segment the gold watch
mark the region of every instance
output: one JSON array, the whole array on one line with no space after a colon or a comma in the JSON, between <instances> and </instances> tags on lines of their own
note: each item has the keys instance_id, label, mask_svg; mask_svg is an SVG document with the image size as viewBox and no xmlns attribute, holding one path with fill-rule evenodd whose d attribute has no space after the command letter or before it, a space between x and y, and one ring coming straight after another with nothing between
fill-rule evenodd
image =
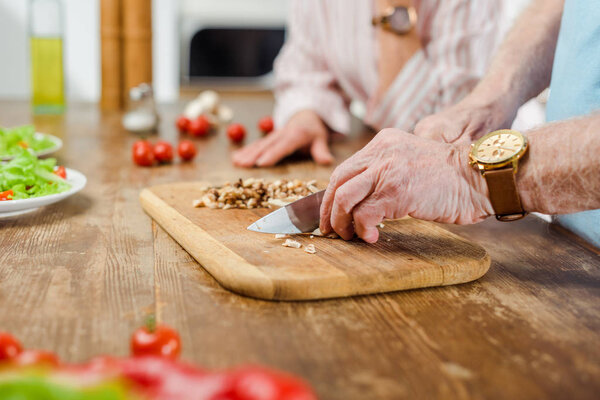
<instances>
[{"instance_id":1,"label":"gold watch","mask_svg":"<svg viewBox=\"0 0 600 400\"><path fill-rule=\"evenodd\" d=\"M403 35L408 33L416 26L417 20L417 14L416 9L412 6L407 7L403 6L399 6L387 8L383 14L376 16L372 18L372 25L375 26L379 25L384 29L398 35Z\"/></svg>"},{"instance_id":2,"label":"gold watch","mask_svg":"<svg viewBox=\"0 0 600 400\"><path fill-rule=\"evenodd\" d=\"M527 137L515 130L504 129L488 133L471 145L470 164L482 174L486 181L488 187L490 199L498 221L514 221L522 218L528 213L523 209L517 189L515 176L518 170L519 160L526 154L528 147Z\"/></svg>"}]
</instances>

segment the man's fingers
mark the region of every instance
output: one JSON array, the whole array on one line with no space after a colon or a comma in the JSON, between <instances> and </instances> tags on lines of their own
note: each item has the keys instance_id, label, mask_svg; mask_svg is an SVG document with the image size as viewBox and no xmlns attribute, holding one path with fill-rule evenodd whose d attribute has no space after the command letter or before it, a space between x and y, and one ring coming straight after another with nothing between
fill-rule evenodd
<instances>
[{"instance_id":1,"label":"man's fingers","mask_svg":"<svg viewBox=\"0 0 600 400\"><path fill-rule=\"evenodd\" d=\"M328 165L333 162L334 158L329 149L328 143L326 138L317 138L312 142L310 149L311 156L312 156L316 163L324 165Z\"/></svg>"},{"instance_id":2,"label":"man's fingers","mask_svg":"<svg viewBox=\"0 0 600 400\"><path fill-rule=\"evenodd\" d=\"M334 196L334 200L332 208L330 223L334 231L346 240L350 240L354 234L354 229L352 223L352 212L355 206L365 199L373 192L375 185L375 180L368 170L349 180L337 189Z\"/></svg>"},{"instance_id":3,"label":"man's fingers","mask_svg":"<svg viewBox=\"0 0 600 400\"><path fill-rule=\"evenodd\" d=\"M376 226L382 221L385 215L385 211L381 203L381 202L376 201L372 196L367 198L354 208L352 215L354 222L354 227L357 235L368 243L376 243L379 237L379 231Z\"/></svg>"},{"instance_id":4,"label":"man's fingers","mask_svg":"<svg viewBox=\"0 0 600 400\"><path fill-rule=\"evenodd\" d=\"M232 160L234 165L247 168L255 165L258 159L263 153L265 149L269 147L275 139L279 132L274 132L266 137L258 140L233 153Z\"/></svg>"},{"instance_id":5,"label":"man's fingers","mask_svg":"<svg viewBox=\"0 0 600 400\"><path fill-rule=\"evenodd\" d=\"M324 195L320 211L320 229L323 234L327 234L332 231L331 222L331 214L335 193L338 188L349 180L365 171L367 167L362 167L353 161L355 157L351 157L335 169L330 179L330 181Z\"/></svg>"}]
</instances>

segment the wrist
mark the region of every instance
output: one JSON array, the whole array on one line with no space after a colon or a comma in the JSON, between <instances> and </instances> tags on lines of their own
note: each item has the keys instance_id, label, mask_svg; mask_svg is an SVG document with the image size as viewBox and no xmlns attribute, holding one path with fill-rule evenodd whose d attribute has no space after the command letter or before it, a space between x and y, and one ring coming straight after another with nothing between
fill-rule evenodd
<instances>
[{"instance_id":1,"label":"wrist","mask_svg":"<svg viewBox=\"0 0 600 400\"><path fill-rule=\"evenodd\" d=\"M460 146L455 146L458 157L458 161L460 166L460 173L463 178L467 182L471 189L471 197L473 206L481 216L489 217L495 214L489 196L488 186L482 174L470 165L470 160L469 156L470 150L470 145L458 145Z\"/></svg>"},{"instance_id":2,"label":"wrist","mask_svg":"<svg viewBox=\"0 0 600 400\"><path fill-rule=\"evenodd\" d=\"M486 88L484 89L475 90L459 103L461 107L470 110L474 109L479 110L479 114L487 116L486 127L487 133L499 129L507 129L511 127L520 105L509 95L504 95L502 91L495 91L492 89Z\"/></svg>"},{"instance_id":3,"label":"wrist","mask_svg":"<svg viewBox=\"0 0 600 400\"><path fill-rule=\"evenodd\" d=\"M472 105L479 105L488 109L495 114L490 115L499 123L503 124L493 129L504 128L509 128L517 113L519 108L524 102L521 95L522 90L520 86L504 75L493 72L482 79L465 99Z\"/></svg>"},{"instance_id":4,"label":"wrist","mask_svg":"<svg viewBox=\"0 0 600 400\"><path fill-rule=\"evenodd\" d=\"M314 132L321 132L327 134L331 131L328 126L317 112L313 110L309 109L305 109L297 112L291 116L288 120L286 124L287 127L295 127L307 130Z\"/></svg>"},{"instance_id":5,"label":"wrist","mask_svg":"<svg viewBox=\"0 0 600 400\"><path fill-rule=\"evenodd\" d=\"M520 159L518 169L515 178L517 188L517 192L519 195L523 209L528 212L532 212L544 210L543 204L539 204L542 197L540 196L536 196L536 191L535 184L527 177L532 177L528 172L531 165L530 161L532 149L532 135L527 136L529 148L525 156Z\"/></svg>"}]
</instances>

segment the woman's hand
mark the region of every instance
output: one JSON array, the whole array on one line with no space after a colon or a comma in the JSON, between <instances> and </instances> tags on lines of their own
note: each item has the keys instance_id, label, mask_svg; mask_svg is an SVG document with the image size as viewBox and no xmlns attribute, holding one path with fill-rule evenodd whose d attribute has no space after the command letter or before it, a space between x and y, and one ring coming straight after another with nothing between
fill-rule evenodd
<instances>
[{"instance_id":1,"label":"woman's hand","mask_svg":"<svg viewBox=\"0 0 600 400\"><path fill-rule=\"evenodd\" d=\"M489 200L485 181L468 163L468 148L421 138L396 129L384 129L370 143L339 166L333 173L321 206L320 228L323 233L334 231L346 240L351 239L355 233L368 243L377 242L379 234L377 226L383 219L396 219L408 215L416 218L447 223L470 224L478 222L493 214L493 210Z\"/></svg>"},{"instance_id":2,"label":"woman's hand","mask_svg":"<svg viewBox=\"0 0 600 400\"><path fill-rule=\"evenodd\" d=\"M233 163L237 166L250 168L254 166L263 167L272 166L287 156L301 149L308 149L313 159L319 164L328 165L334 160L328 146L329 130L322 121L318 114L310 110L297 112L284 127L269 134L265 137L235 152L232 157Z\"/></svg>"}]
</instances>

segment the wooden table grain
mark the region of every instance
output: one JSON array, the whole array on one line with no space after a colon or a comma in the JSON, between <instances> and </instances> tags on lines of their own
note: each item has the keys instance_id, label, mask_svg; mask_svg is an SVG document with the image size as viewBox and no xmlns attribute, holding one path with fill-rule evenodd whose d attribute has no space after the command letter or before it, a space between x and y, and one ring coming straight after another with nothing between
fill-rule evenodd
<instances>
[{"instance_id":1,"label":"wooden table grain","mask_svg":"<svg viewBox=\"0 0 600 400\"><path fill-rule=\"evenodd\" d=\"M57 154L61 163L86 173L89 185L77 196L27 215L0 220L0 330L7 330L21 338L27 347L54 349L64 361L81 361L100 354L127 355L129 336L149 312L156 312L161 320L176 327L182 333L184 359L215 369L242 363L261 363L296 373L310 381L322 399L525 399L598 398L600 387L600 253L533 216L514 223L500 223L493 220L467 227L446 226L452 231L486 247L493 260L490 271L478 281L457 286L333 300L294 303L261 301L242 297L224 290L176 243L141 210L137 194L145 186L184 180L223 180L254 176L280 176L327 179L331 170L298 159L273 169L247 170L233 168L229 160L231 148L222 132L199 143L199 156L193 164L138 168L130 162L130 146L137 137L122 130L118 113L101 114L95 105L74 104L62 117L32 117L27 103L0 102L0 125L8 126L34 121L39 130L62 137L66 146ZM234 108L237 120L248 125L252 139L259 137L254 127L258 118L271 112L272 98L264 94L230 94L223 100ZM372 135L363 133L335 141L336 160L342 160L367 142ZM161 137L174 141L178 135L172 124L182 104L161 107Z\"/></svg>"}]
</instances>

